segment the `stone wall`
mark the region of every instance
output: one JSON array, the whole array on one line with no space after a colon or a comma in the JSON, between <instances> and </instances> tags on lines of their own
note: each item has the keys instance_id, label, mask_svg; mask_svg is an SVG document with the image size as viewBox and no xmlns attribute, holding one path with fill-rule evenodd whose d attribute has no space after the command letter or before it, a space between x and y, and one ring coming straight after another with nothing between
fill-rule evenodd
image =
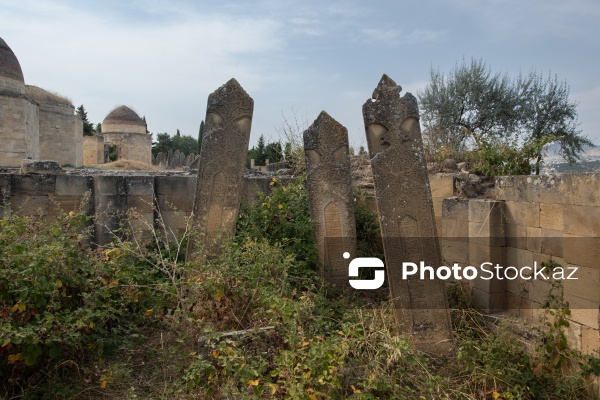
<instances>
[{"instance_id":1,"label":"stone wall","mask_svg":"<svg viewBox=\"0 0 600 400\"><path fill-rule=\"evenodd\" d=\"M83 136L83 165L88 166L100 164L104 163L104 139L102 135L95 135L91 136Z\"/></svg>"},{"instance_id":2,"label":"stone wall","mask_svg":"<svg viewBox=\"0 0 600 400\"><path fill-rule=\"evenodd\" d=\"M147 129L144 125L131 124L113 123L109 123L105 122L102 126L103 133L121 133L123 132L132 133L147 134Z\"/></svg>"},{"instance_id":3,"label":"stone wall","mask_svg":"<svg viewBox=\"0 0 600 400\"><path fill-rule=\"evenodd\" d=\"M42 101L39 106L39 137L40 159L56 161L60 165L69 165L75 167L79 167L83 165L83 123L80 117L75 114L75 110L72 105L49 101Z\"/></svg>"},{"instance_id":4,"label":"stone wall","mask_svg":"<svg viewBox=\"0 0 600 400\"><path fill-rule=\"evenodd\" d=\"M151 134L146 134L145 131L142 133L103 133L105 143L113 143L119 146L119 158L128 160L139 161L150 164L152 163L151 154L152 139Z\"/></svg>"},{"instance_id":5,"label":"stone wall","mask_svg":"<svg viewBox=\"0 0 600 400\"><path fill-rule=\"evenodd\" d=\"M453 175L431 176L430 181L436 215L441 212L441 220L437 218L444 259L447 264L472 265L478 268L482 262L519 267L553 260L565 267L577 267L576 280L564 281L565 298L572 311L569 333L570 345L587 353L600 348L600 189L600 173L564 175L557 177L503 177L496 180L497 199L492 200L445 197L452 194L454 186ZM61 210L67 212L82 207L88 214L96 216L94 244L105 245L114 238L113 233L121 223L149 234L152 226L164 232L169 239L179 238L185 231L193 205L197 176L165 175L109 176L0 174L0 217L14 213L22 215L37 215L45 219L54 218ZM541 306L549 292L551 283L538 280L478 280L470 282L475 305L489 312L505 311L537 321ZM244 178L243 203L255 203L258 193L270 191L270 177L249 176Z\"/></svg>"},{"instance_id":6,"label":"stone wall","mask_svg":"<svg viewBox=\"0 0 600 400\"><path fill-rule=\"evenodd\" d=\"M155 227L171 240L178 238L184 233L193 208L197 177L193 175L184 176L122 175L40 175L0 174L0 217L7 216L12 212L18 215L35 215L47 220L53 218L61 212L75 211L80 208L90 215L95 215L95 233L92 242L102 246L112 242L119 227L133 228L148 237L151 227ZM255 203L259 193L267 193L270 189L270 177L245 177L242 204Z\"/></svg>"},{"instance_id":7,"label":"stone wall","mask_svg":"<svg viewBox=\"0 0 600 400\"><path fill-rule=\"evenodd\" d=\"M14 93L0 93L0 137L2 137L2 145L0 149L0 166L20 166L22 160L28 158L35 159L39 159L39 138L38 133L39 119L39 115L37 106L26 99L24 95L18 95Z\"/></svg>"},{"instance_id":8,"label":"stone wall","mask_svg":"<svg viewBox=\"0 0 600 400\"><path fill-rule=\"evenodd\" d=\"M527 176L501 177L496 180L496 200L448 198L442 201L442 234L443 252L446 262L479 267L482 262L498 263L511 278L515 272L508 267L541 266L542 262L554 261L566 269L565 278L575 267L574 280L563 280L564 296L572 312L570 317L569 338L570 346L587 353L600 349L600 218L600 173L584 174L567 174L560 176ZM552 280L530 279L526 276L515 279L474 280L470 282L474 301L477 306L488 312L505 311L537 321L552 285Z\"/></svg>"}]
</instances>

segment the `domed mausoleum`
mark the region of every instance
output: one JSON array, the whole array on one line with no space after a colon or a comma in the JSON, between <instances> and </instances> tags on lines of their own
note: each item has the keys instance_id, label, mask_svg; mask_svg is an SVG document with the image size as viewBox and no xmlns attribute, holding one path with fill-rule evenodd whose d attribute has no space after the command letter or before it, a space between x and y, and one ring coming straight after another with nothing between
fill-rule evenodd
<instances>
[{"instance_id":1,"label":"domed mausoleum","mask_svg":"<svg viewBox=\"0 0 600 400\"><path fill-rule=\"evenodd\" d=\"M81 166L83 161L83 140L82 136L83 128L81 119L75 112L75 108L68 99L34 86L25 85L22 69L18 60L14 53L4 40L0 37L0 166L18 167L24 159L44 159L57 161L61 165Z\"/></svg>"},{"instance_id":2,"label":"domed mausoleum","mask_svg":"<svg viewBox=\"0 0 600 400\"><path fill-rule=\"evenodd\" d=\"M113 154L116 150L117 159L124 159L144 162L150 164L151 162L151 154L152 136L147 130L147 123L136 112L129 107L122 105L112 110L104 119L101 126L105 155L108 151L108 148L112 148ZM108 161L105 156L105 162Z\"/></svg>"},{"instance_id":3,"label":"domed mausoleum","mask_svg":"<svg viewBox=\"0 0 600 400\"><path fill-rule=\"evenodd\" d=\"M38 109L35 104L26 98L24 79L20 64L14 53L4 40L0 37L0 166L19 166L24 158L39 159L39 119Z\"/></svg>"}]
</instances>

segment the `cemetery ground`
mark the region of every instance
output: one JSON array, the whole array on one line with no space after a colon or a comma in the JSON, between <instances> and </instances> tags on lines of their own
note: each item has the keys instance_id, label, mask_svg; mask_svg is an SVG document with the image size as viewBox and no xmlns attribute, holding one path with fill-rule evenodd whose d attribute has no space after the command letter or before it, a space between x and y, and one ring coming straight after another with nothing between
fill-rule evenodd
<instances>
[{"instance_id":1,"label":"cemetery ground","mask_svg":"<svg viewBox=\"0 0 600 400\"><path fill-rule=\"evenodd\" d=\"M94 250L89 246L88 231L94 225L84 213L70 212L50 222L13 215L0 221L0 397L7 399L99 399L244 399L248 398L299 399L594 399L593 376L600 374L600 358L567 349L564 329L569 312L562 300L560 282L555 283L538 325L529 326L517 319L489 318L470 306L468 292L458 285L447 286L456 354L447 358L432 357L415 350L407 339L394 333L394 318L385 289L368 297L357 292L341 293L321 280L315 271L317 252L313 242L305 181L301 178L284 185L273 179L273 191L255 205L241 210L234 235L226 240L221 256L210 256L200 245L192 262L184 262L187 234L177 241L165 242L166 232L156 228L148 238L132 232L117 232L112 246ZM359 199L355 202L358 256L383 257L376 218ZM251 331L238 335L218 336L217 331Z\"/></svg>"}]
</instances>

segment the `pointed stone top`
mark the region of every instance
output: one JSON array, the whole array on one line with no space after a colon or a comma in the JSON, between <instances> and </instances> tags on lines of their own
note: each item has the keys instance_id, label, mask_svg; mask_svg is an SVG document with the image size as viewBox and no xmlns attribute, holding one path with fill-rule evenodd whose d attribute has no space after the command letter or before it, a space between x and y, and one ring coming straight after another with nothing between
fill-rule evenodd
<instances>
[{"instance_id":1,"label":"pointed stone top","mask_svg":"<svg viewBox=\"0 0 600 400\"><path fill-rule=\"evenodd\" d=\"M377 100L383 92L395 91L399 94L402 90L401 86L396 84L388 75L384 73L372 95L372 99Z\"/></svg>"},{"instance_id":2,"label":"pointed stone top","mask_svg":"<svg viewBox=\"0 0 600 400\"><path fill-rule=\"evenodd\" d=\"M322 154L332 152L340 146L347 145L347 129L325 111L322 111L310 127L303 133L305 149L314 149L318 151Z\"/></svg>"},{"instance_id":3,"label":"pointed stone top","mask_svg":"<svg viewBox=\"0 0 600 400\"><path fill-rule=\"evenodd\" d=\"M314 127L320 126L324 124L328 124L341 127L343 129L345 129L339 122L332 117L325 111L323 110L316 119L311 126L311 128Z\"/></svg>"},{"instance_id":4,"label":"pointed stone top","mask_svg":"<svg viewBox=\"0 0 600 400\"><path fill-rule=\"evenodd\" d=\"M223 85L210 94L208 98L208 112L218 112L222 107L226 107L231 110L236 110L232 116L234 120L243 115L248 115L251 117L253 110L254 101L239 83L236 79L232 78Z\"/></svg>"},{"instance_id":5,"label":"pointed stone top","mask_svg":"<svg viewBox=\"0 0 600 400\"><path fill-rule=\"evenodd\" d=\"M225 93L232 93L237 92L242 93L247 96L250 97L248 94L239 83L235 78L232 78L229 80L224 84L213 92L212 94L217 94L221 95Z\"/></svg>"},{"instance_id":6,"label":"pointed stone top","mask_svg":"<svg viewBox=\"0 0 600 400\"><path fill-rule=\"evenodd\" d=\"M316 124L316 121L320 121L327 118L331 119L335 121L326 111L322 110L321 112L315 121Z\"/></svg>"}]
</instances>

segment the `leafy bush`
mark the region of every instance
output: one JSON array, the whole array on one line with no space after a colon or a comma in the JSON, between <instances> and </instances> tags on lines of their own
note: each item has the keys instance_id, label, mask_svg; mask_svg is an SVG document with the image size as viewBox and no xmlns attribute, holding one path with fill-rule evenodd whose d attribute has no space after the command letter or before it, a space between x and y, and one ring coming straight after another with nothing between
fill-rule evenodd
<instances>
[{"instance_id":1,"label":"leafy bush","mask_svg":"<svg viewBox=\"0 0 600 400\"><path fill-rule=\"evenodd\" d=\"M517 175L529 175L534 170L535 166L532 162L542 151L545 146L556 139L554 136L548 135L525 144L520 147L516 141L498 143L481 138L478 150L474 152L468 153L466 158L473 172L489 177Z\"/></svg>"},{"instance_id":2,"label":"leafy bush","mask_svg":"<svg viewBox=\"0 0 600 400\"><path fill-rule=\"evenodd\" d=\"M301 176L285 185L276 178L273 178L270 183L272 189L269 195L260 194L257 205L244 208L241 212L237 225L238 244L243 244L247 238L259 239L264 238L272 245L280 244L285 251L295 255L296 259L310 266L315 265L317 254L312 232L310 217L308 193L305 186L305 177Z\"/></svg>"},{"instance_id":3,"label":"leafy bush","mask_svg":"<svg viewBox=\"0 0 600 400\"><path fill-rule=\"evenodd\" d=\"M29 218L14 216L0 220L0 381L7 385L3 388L10 391L9 386L21 385L28 379L37 379L39 372L47 369L77 365L87 356L107 354L129 344L127 333L141 323L145 310L153 308L154 291L146 285L155 282L150 274L136 267L131 257L118 248L109 249L103 252L92 252L86 245L88 233L85 228L88 218L80 212L61 216L51 223Z\"/></svg>"}]
</instances>

